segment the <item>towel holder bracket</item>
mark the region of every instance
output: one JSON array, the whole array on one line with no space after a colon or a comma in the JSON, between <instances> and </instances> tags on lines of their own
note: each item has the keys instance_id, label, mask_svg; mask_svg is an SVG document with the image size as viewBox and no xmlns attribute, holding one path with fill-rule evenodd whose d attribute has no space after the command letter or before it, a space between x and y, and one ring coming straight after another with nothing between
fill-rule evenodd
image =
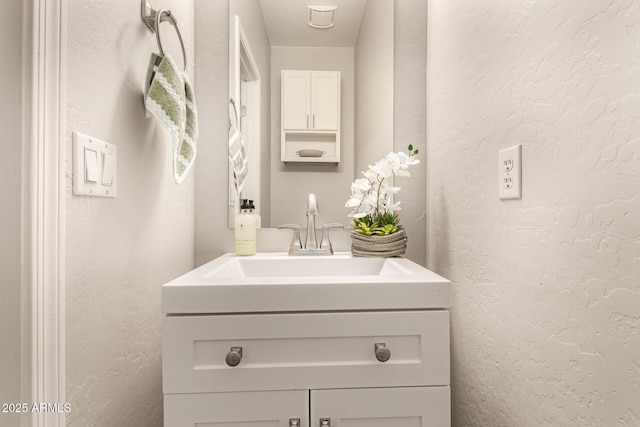
<instances>
[{"instance_id":1,"label":"towel holder bracket","mask_svg":"<svg viewBox=\"0 0 640 427\"><path fill-rule=\"evenodd\" d=\"M151 6L148 0L141 0L141 18L147 26L153 33L157 33L157 28L156 24L158 11ZM177 21L174 15L170 13L162 13L160 18L160 22L164 22L169 21L173 26L177 26Z\"/></svg>"}]
</instances>

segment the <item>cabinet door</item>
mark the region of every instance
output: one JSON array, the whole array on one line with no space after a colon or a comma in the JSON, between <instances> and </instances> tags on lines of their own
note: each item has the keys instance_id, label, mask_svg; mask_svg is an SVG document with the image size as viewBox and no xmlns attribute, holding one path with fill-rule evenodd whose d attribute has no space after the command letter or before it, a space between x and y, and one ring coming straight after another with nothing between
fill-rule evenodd
<instances>
[{"instance_id":1,"label":"cabinet door","mask_svg":"<svg viewBox=\"0 0 640 427\"><path fill-rule=\"evenodd\" d=\"M421 387L331 390L311 390L311 412L310 427L328 426L335 427L446 427L450 426L450 389L447 385L438 387Z\"/></svg>"},{"instance_id":2,"label":"cabinet door","mask_svg":"<svg viewBox=\"0 0 640 427\"><path fill-rule=\"evenodd\" d=\"M297 391L281 391L226 393L183 394L170 394L164 396L164 427L288 427L293 426L308 427L309 400L307 389Z\"/></svg>"},{"instance_id":3,"label":"cabinet door","mask_svg":"<svg viewBox=\"0 0 640 427\"><path fill-rule=\"evenodd\" d=\"M311 91L310 77L309 72L303 71L295 71L287 70L282 72L282 125L284 130L307 130L310 125L310 101L309 99Z\"/></svg>"},{"instance_id":4,"label":"cabinet door","mask_svg":"<svg viewBox=\"0 0 640 427\"><path fill-rule=\"evenodd\" d=\"M310 74L312 79L311 88L312 92L311 97L312 106L311 107L311 128L315 130L339 130L340 98L340 76L339 72L329 72L315 71Z\"/></svg>"}]
</instances>

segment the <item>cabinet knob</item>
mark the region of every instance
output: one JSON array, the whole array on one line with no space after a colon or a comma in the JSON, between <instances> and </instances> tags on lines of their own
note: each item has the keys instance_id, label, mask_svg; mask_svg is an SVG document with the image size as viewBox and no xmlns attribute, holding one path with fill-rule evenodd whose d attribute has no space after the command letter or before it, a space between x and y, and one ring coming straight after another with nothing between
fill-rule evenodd
<instances>
[{"instance_id":1,"label":"cabinet knob","mask_svg":"<svg viewBox=\"0 0 640 427\"><path fill-rule=\"evenodd\" d=\"M236 366L241 362L242 356L242 347L232 347L225 357L225 361L227 365L232 367Z\"/></svg>"},{"instance_id":2,"label":"cabinet knob","mask_svg":"<svg viewBox=\"0 0 640 427\"><path fill-rule=\"evenodd\" d=\"M325 427L323 426L330 427L331 425L331 419L329 418L320 418L319 420L320 424L319 423L320 427Z\"/></svg>"},{"instance_id":3,"label":"cabinet knob","mask_svg":"<svg viewBox=\"0 0 640 427\"><path fill-rule=\"evenodd\" d=\"M386 347L386 343L376 343L375 346L375 351L376 359L381 362L385 362L389 360L391 355L390 349Z\"/></svg>"}]
</instances>

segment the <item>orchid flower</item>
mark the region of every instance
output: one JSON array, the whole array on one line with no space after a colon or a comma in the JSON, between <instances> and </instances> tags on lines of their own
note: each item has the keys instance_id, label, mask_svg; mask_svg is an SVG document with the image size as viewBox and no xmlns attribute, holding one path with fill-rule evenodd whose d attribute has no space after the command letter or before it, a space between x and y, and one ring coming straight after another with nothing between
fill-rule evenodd
<instances>
[{"instance_id":1,"label":"orchid flower","mask_svg":"<svg viewBox=\"0 0 640 427\"><path fill-rule=\"evenodd\" d=\"M359 223L367 223L367 232L375 233L377 223L382 229L386 224L376 222L385 222L384 218L397 223L397 217L394 212L400 210L400 202L393 202L393 196L399 193L402 188L393 186L391 180L394 176L411 177L408 167L421 163L416 157L419 151L408 145L409 153L399 152L391 152L373 165L369 165L368 170L362 172L363 178L356 179L351 186L351 197L347 200L345 207L352 208L352 212L348 216L353 218L357 228ZM399 227L393 227L394 231Z\"/></svg>"}]
</instances>

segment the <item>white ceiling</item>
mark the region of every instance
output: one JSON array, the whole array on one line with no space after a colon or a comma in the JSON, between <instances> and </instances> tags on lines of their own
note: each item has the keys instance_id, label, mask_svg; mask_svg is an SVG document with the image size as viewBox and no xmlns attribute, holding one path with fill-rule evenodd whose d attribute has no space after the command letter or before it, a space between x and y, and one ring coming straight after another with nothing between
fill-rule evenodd
<instances>
[{"instance_id":1,"label":"white ceiling","mask_svg":"<svg viewBox=\"0 0 640 427\"><path fill-rule=\"evenodd\" d=\"M355 45L362 17L367 0L259 0L262 10L266 26L272 46L294 46L351 47ZM335 26L329 29L321 29L313 28L307 25L308 5L338 6Z\"/></svg>"}]
</instances>

